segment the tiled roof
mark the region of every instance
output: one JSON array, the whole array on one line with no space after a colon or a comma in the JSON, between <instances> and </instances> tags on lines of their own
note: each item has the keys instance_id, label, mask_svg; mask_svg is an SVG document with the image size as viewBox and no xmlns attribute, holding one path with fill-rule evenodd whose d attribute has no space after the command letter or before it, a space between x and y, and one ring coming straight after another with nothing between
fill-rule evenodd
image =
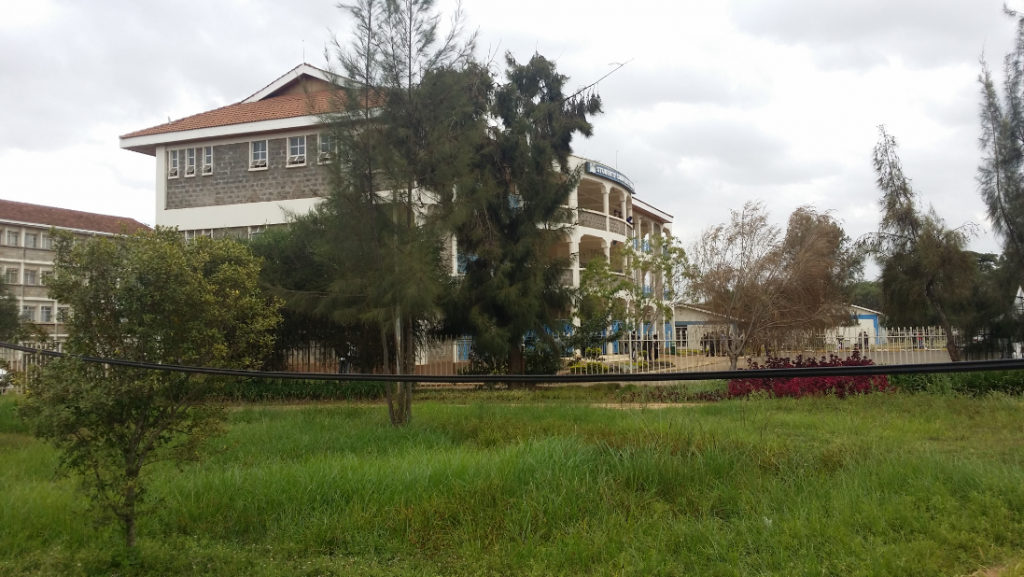
<instances>
[{"instance_id":1,"label":"tiled roof","mask_svg":"<svg viewBox=\"0 0 1024 577\"><path fill-rule=\"evenodd\" d=\"M332 99L336 97L337 92L324 90L308 94L302 93L287 94L249 103L240 102L142 130L123 135L122 139L174 132L223 126L261 121L283 119L325 113L331 110Z\"/></svg>"},{"instance_id":2,"label":"tiled roof","mask_svg":"<svg viewBox=\"0 0 1024 577\"><path fill-rule=\"evenodd\" d=\"M130 233L143 229L149 229L148 226L130 218L99 214L6 200L0 200L0 220L5 220L83 230L117 234L125 230Z\"/></svg>"}]
</instances>

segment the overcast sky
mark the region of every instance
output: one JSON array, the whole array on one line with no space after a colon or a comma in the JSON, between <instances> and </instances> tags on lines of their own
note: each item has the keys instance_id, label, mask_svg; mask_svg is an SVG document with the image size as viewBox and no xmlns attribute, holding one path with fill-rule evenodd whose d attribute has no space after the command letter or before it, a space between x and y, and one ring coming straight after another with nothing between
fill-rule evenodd
<instances>
[{"instance_id":1,"label":"overcast sky","mask_svg":"<svg viewBox=\"0 0 1024 577\"><path fill-rule=\"evenodd\" d=\"M573 143L578 154L615 166L634 180L639 198L675 215L675 233L687 241L749 200L764 199L779 223L803 203L836 212L852 238L874 229L879 215L870 158L881 123L899 140L904 167L919 193L952 225L973 222L982 226L974 249L996 251L976 188L980 57L983 51L997 70L1013 39L1013 22L1001 13L1002 0L863 0L830 3L820 0L590 1L562 0L463 0L471 28L480 29L480 53L510 50L523 61L536 51L555 60L574 86L589 84L621 62L631 62L599 85L606 113L596 118L594 137ZM324 43L335 33L344 41L349 22L330 0L180 0L171 4L130 0L0 0L0 198L127 216L153 224L155 159L119 148L118 135L242 100L302 61L322 66Z\"/></svg>"}]
</instances>

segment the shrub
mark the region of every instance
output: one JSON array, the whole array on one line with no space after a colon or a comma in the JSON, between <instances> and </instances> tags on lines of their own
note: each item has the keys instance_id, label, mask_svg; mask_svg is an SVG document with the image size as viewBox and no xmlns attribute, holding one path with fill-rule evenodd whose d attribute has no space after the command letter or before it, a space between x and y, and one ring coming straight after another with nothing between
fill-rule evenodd
<instances>
[{"instance_id":1,"label":"shrub","mask_svg":"<svg viewBox=\"0 0 1024 577\"><path fill-rule=\"evenodd\" d=\"M949 374L922 374L894 375L889 379L892 385L902 391L935 393L940 394L960 394L978 396L993 392L1015 395L1024 394L1024 371L986 371L980 372Z\"/></svg>"},{"instance_id":2,"label":"shrub","mask_svg":"<svg viewBox=\"0 0 1024 577\"><path fill-rule=\"evenodd\" d=\"M386 383L373 381L333 381L251 378L242 378L227 384L223 390L223 399L230 402L304 401L359 400L373 400L386 398Z\"/></svg>"},{"instance_id":3,"label":"shrub","mask_svg":"<svg viewBox=\"0 0 1024 577\"><path fill-rule=\"evenodd\" d=\"M568 367L569 372L573 374L600 374L607 373L611 370L609 367L600 362L594 361L582 361L574 363Z\"/></svg>"},{"instance_id":4,"label":"shrub","mask_svg":"<svg viewBox=\"0 0 1024 577\"><path fill-rule=\"evenodd\" d=\"M730 397L747 396L754 392L765 392L778 396L794 397L798 398L807 395L820 395L833 394L839 397L850 395L884 391L892 389L886 375L860 375L853 376L782 377L778 378L744 379L734 379L729 382L728 393ZM768 357L763 365L748 359L749 370L855 366L867 366L875 364L872 360L861 358L859 351L854 351L850 357L845 359L831 354L827 360L823 356L820 360L798 356L793 360L787 357Z\"/></svg>"}]
</instances>

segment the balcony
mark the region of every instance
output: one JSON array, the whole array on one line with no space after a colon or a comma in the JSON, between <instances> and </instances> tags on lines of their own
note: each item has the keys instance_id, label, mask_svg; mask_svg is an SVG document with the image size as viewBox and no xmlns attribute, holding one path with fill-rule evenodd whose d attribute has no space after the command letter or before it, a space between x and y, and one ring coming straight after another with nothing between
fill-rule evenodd
<instances>
[{"instance_id":1,"label":"balcony","mask_svg":"<svg viewBox=\"0 0 1024 577\"><path fill-rule=\"evenodd\" d=\"M579 211L579 216L578 221L580 226L603 231L607 231L607 219L605 215L596 212L581 208Z\"/></svg>"}]
</instances>

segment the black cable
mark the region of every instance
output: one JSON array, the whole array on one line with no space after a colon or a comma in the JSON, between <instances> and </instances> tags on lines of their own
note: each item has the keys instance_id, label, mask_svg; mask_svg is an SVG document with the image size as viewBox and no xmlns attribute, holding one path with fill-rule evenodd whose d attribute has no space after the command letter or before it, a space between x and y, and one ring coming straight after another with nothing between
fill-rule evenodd
<instances>
[{"instance_id":1,"label":"black cable","mask_svg":"<svg viewBox=\"0 0 1024 577\"><path fill-rule=\"evenodd\" d=\"M0 347L44 356L77 358L83 361L152 370L257 378L339 381L361 381L441 383L459 384L488 383L587 383L627 381L640 382L782 378L825 376L850 376L973 372L997 370L1024 370L1024 359L1006 359L991 361L968 361L962 362L830 367L808 367L804 368L693 372L578 374L556 375L409 375L350 373L311 373L230 369L162 364L96 357L73 355L0 342Z\"/></svg>"}]
</instances>

